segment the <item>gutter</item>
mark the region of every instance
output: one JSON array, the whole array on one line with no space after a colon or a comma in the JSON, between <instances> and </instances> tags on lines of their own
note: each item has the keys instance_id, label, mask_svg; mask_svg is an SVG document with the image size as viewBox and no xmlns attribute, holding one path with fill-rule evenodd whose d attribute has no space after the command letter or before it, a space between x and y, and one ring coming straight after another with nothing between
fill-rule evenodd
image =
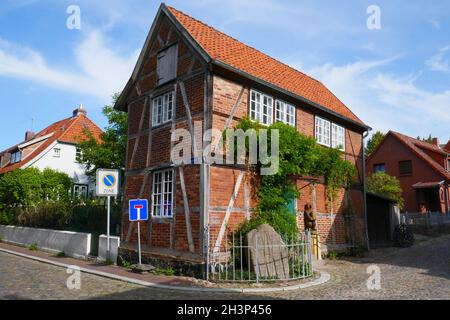
<instances>
[{"instance_id":1,"label":"gutter","mask_svg":"<svg viewBox=\"0 0 450 320\"><path fill-rule=\"evenodd\" d=\"M373 129L366 125L353 120L342 115L334 111L316 103L306 98L286 90L270 83L261 79L251 75L236 68L222 62L218 60L212 60L211 62L212 64L223 68L227 70L265 86L289 96L295 99L299 100L320 110L326 113L331 114L336 117L344 121L360 128L365 129L364 131L370 131Z\"/></svg>"},{"instance_id":2,"label":"gutter","mask_svg":"<svg viewBox=\"0 0 450 320\"><path fill-rule=\"evenodd\" d=\"M368 135L371 130L370 128L369 130L365 131L362 136L362 154L363 152L362 166L363 194L364 219L365 233L365 238L366 242L367 250L370 250L370 246L368 230L367 208L367 196L366 175L366 159L365 155L364 142Z\"/></svg>"}]
</instances>

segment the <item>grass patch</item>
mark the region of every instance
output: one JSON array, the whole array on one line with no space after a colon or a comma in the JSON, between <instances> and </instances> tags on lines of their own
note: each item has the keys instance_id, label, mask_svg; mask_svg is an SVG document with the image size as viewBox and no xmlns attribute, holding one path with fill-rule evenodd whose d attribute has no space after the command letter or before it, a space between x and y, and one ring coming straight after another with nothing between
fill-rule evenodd
<instances>
[{"instance_id":1,"label":"grass patch","mask_svg":"<svg viewBox=\"0 0 450 320\"><path fill-rule=\"evenodd\" d=\"M33 244L29 245L28 249L31 251L37 251L38 249L38 245L35 243L31 243Z\"/></svg>"}]
</instances>

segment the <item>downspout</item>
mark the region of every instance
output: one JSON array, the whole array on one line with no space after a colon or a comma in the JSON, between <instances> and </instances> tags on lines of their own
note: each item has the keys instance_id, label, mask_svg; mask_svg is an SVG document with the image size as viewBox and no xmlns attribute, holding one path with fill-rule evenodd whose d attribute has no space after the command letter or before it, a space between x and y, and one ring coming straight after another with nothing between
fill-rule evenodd
<instances>
[{"instance_id":1,"label":"downspout","mask_svg":"<svg viewBox=\"0 0 450 320\"><path fill-rule=\"evenodd\" d=\"M368 229L367 208L367 200L366 179L366 160L365 149L365 145L364 141L368 136L370 129L369 129L361 136L363 137L362 142L362 152L363 156L362 163L362 168L363 198L364 218L365 234L367 250L370 250L369 238Z\"/></svg>"}]
</instances>

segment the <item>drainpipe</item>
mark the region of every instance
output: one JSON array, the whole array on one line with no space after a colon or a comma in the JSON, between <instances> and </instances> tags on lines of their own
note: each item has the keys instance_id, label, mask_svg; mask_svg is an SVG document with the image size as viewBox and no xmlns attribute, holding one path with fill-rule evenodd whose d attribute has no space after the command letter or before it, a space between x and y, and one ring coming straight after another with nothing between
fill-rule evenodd
<instances>
[{"instance_id":1,"label":"drainpipe","mask_svg":"<svg viewBox=\"0 0 450 320\"><path fill-rule=\"evenodd\" d=\"M366 179L366 165L365 148L365 144L364 142L367 137L371 129L368 129L368 130L364 132L362 142L362 154L363 152L362 166L363 198L364 218L365 234L367 249L370 250L369 237L368 230L367 209L367 200Z\"/></svg>"}]
</instances>

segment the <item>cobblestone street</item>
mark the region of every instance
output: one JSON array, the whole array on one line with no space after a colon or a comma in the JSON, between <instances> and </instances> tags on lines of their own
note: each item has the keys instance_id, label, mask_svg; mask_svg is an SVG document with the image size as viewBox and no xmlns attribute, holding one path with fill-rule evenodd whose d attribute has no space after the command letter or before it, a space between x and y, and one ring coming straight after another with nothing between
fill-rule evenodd
<instances>
[{"instance_id":1,"label":"cobblestone street","mask_svg":"<svg viewBox=\"0 0 450 320\"><path fill-rule=\"evenodd\" d=\"M148 288L89 274L83 273L81 279L81 288L77 290L69 290L66 286L67 278L71 275L66 273L66 269L16 256L0 252L0 299L185 299L372 299L450 299L450 236L446 235L416 244L413 248L375 250L365 258L329 261L323 266L323 270L328 271L331 275L331 280L325 284L301 290L260 294L242 294L204 293ZM381 271L381 290L368 290L366 284L368 278L367 269L371 265L377 265Z\"/></svg>"}]
</instances>

